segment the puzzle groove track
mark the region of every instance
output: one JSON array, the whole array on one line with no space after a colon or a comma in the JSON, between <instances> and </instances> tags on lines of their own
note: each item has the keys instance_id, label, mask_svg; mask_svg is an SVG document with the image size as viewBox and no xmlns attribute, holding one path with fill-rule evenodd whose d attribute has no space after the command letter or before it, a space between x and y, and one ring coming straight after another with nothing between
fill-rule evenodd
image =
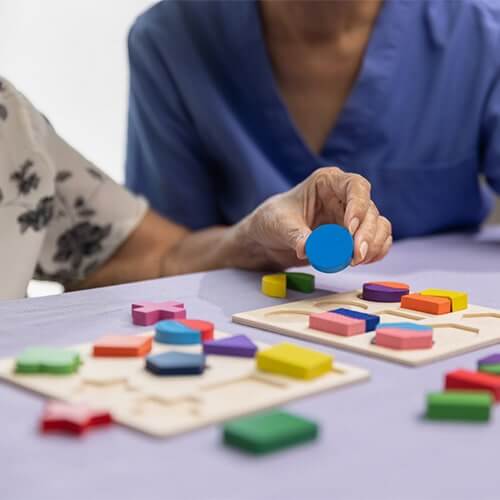
<instances>
[{"instance_id":1,"label":"puzzle groove track","mask_svg":"<svg viewBox=\"0 0 500 500\"><path fill-rule=\"evenodd\" d=\"M363 300L359 291L328 295L235 314L232 318L233 322L317 343L331 346L411 366L421 365L488 346L500 343L500 311L473 305L464 310L441 315L434 315L401 308L399 303L380 303ZM379 315L382 323L409 321L434 327L434 345L429 349L398 351L372 344L375 332L345 337L312 329L308 327L309 314L324 312L338 308L346 308L365 313Z\"/></svg>"},{"instance_id":2,"label":"puzzle groove track","mask_svg":"<svg viewBox=\"0 0 500 500\"><path fill-rule=\"evenodd\" d=\"M340 387L369 379L369 373L362 369L335 362L331 372L309 382L257 371L254 358L207 355L207 368L201 376L156 377L144 370L144 358L109 358L92 356L92 344L83 344L68 348L79 353L83 363L77 373L65 376L22 374L14 373L15 359L0 360L0 378L52 398L74 402L84 402L91 407L108 410L117 422L158 437L166 437L269 408L312 394ZM154 342L151 354L157 354L171 350L192 353L202 352L202 345L183 346L162 344ZM214 337L218 339L227 338L227 334L216 331ZM268 345L261 343L256 343L260 350Z\"/></svg>"}]
</instances>

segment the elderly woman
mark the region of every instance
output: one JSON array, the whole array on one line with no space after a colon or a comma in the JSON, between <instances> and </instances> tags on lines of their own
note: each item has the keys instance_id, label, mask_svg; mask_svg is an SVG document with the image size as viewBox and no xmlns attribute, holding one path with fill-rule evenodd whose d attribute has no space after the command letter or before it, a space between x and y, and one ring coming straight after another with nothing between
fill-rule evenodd
<instances>
[{"instance_id":1,"label":"elderly woman","mask_svg":"<svg viewBox=\"0 0 500 500\"><path fill-rule=\"evenodd\" d=\"M324 222L335 222L347 226L355 238L354 264L374 261L386 255L392 241L390 223L380 215L370 197L369 184L359 176L347 174L336 168L320 170L291 191L271 198L241 221L231 226L215 226L200 230L193 230L162 217L148 207L148 203L115 183L66 143L55 131L48 121L6 80L0 78L0 298L24 297L28 280L34 277L56 280L71 288L97 286L230 266L250 269L287 267L306 263L304 252L305 241L312 228Z\"/></svg>"}]
</instances>

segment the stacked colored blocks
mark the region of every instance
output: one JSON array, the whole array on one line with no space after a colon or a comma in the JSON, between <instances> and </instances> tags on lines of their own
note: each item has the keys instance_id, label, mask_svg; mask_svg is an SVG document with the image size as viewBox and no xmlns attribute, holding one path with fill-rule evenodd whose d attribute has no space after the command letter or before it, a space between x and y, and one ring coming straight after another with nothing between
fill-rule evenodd
<instances>
[{"instance_id":1,"label":"stacked colored blocks","mask_svg":"<svg viewBox=\"0 0 500 500\"><path fill-rule=\"evenodd\" d=\"M280 411L272 411L265 413L251 416L232 421L224 425L223 432L224 443L251 453L258 454L267 453L316 439L318 432L318 427L316 423L294 415Z\"/></svg>"},{"instance_id":2,"label":"stacked colored blocks","mask_svg":"<svg viewBox=\"0 0 500 500\"><path fill-rule=\"evenodd\" d=\"M146 360L146 369L150 372L156 375L197 375L203 373L205 366L205 356L201 354L186 353L182 352L170 351L163 353L149 356Z\"/></svg>"},{"instance_id":3,"label":"stacked colored blocks","mask_svg":"<svg viewBox=\"0 0 500 500\"><path fill-rule=\"evenodd\" d=\"M349 266L353 257L354 247L353 238L347 229L335 224L326 224L319 226L313 230L306 241L305 250L306 255L312 267L321 272L330 273L338 272Z\"/></svg>"},{"instance_id":4,"label":"stacked colored blocks","mask_svg":"<svg viewBox=\"0 0 500 500\"><path fill-rule=\"evenodd\" d=\"M375 340L375 345L392 349L402 350L421 349L427 349L432 347L433 343L433 328L425 325L419 325L412 323L389 323L379 325L376 331Z\"/></svg>"},{"instance_id":5,"label":"stacked colored blocks","mask_svg":"<svg viewBox=\"0 0 500 500\"><path fill-rule=\"evenodd\" d=\"M287 272L268 275L263 275L261 283L261 289L262 293L268 296L279 298L285 298L287 294L287 289L298 291L304 293L310 293L314 291L315 287L315 278L313 274L294 272Z\"/></svg>"},{"instance_id":6,"label":"stacked colored blocks","mask_svg":"<svg viewBox=\"0 0 500 500\"><path fill-rule=\"evenodd\" d=\"M473 391L457 391L456 390L443 392L427 394L427 407L426 418L433 420L443 420L474 421L483 422L489 420L493 398L489 392Z\"/></svg>"},{"instance_id":7,"label":"stacked colored blocks","mask_svg":"<svg viewBox=\"0 0 500 500\"><path fill-rule=\"evenodd\" d=\"M180 345L198 344L205 341L209 341L213 339L214 325L208 321L196 320L184 320L167 320L157 323L155 327L155 341L162 343Z\"/></svg>"},{"instance_id":8,"label":"stacked colored blocks","mask_svg":"<svg viewBox=\"0 0 500 500\"><path fill-rule=\"evenodd\" d=\"M36 373L58 375L68 375L76 372L80 364L80 357L78 353L57 348L43 347L33 347L25 350L16 360L15 372L20 373L32 374Z\"/></svg>"},{"instance_id":9,"label":"stacked colored blocks","mask_svg":"<svg viewBox=\"0 0 500 500\"><path fill-rule=\"evenodd\" d=\"M320 352L287 343L281 343L257 353L257 368L263 371L291 377L306 380L314 379L332 371L333 357Z\"/></svg>"},{"instance_id":10,"label":"stacked colored blocks","mask_svg":"<svg viewBox=\"0 0 500 500\"><path fill-rule=\"evenodd\" d=\"M476 372L462 369L447 373L445 379L445 388L448 390L458 390L487 391L491 393L496 401L500 401L500 377L486 373Z\"/></svg>"},{"instance_id":11,"label":"stacked colored blocks","mask_svg":"<svg viewBox=\"0 0 500 500\"><path fill-rule=\"evenodd\" d=\"M350 336L365 333L366 329L366 321L335 313L329 312L322 313L314 313L309 316L309 328L333 334L345 336Z\"/></svg>"},{"instance_id":12,"label":"stacked colored blocks","mask_svg":"<svg viewBox=\"0 0 500 500\"><path fill-rule=\"evenodd\" d=\"M500 375L500 354L494 354L481 359L478 362L478 369L480 372L487 373L494 375Z\"/></svg>"},{"instance_id":13,"label":"stacked colored blocks","mask_svg":"<svg viewBox=\"0 0 500 500\"><path fill-rule=\"evenodd\" d=\"M402 283L385 281L383 282L368 282L363 285L362 298L365 300L376 302L399 302L403 296L409 294L409 285Z\"/></svg>"},{"instance_id":14,"label":"stacked colored blocks","mask_svg":"<svg viewBox=\"0 0 500 500\"><path fill-rule=\"evenodd\" d=\"M232 337L209 341L203 344L203 350L205 354L232 356L241 357L254 357L257 351L257 347L249 338L244 335L238 335Z\"/></svg>"},{"instance_id":15,"label":"stacked colored blocks","mask_svg":"<svg viewBox=\"0 0 500 500\"><path fill-rule=\"evenodd\" d=\"M380 321L380 317L376 315L369 314L348 309L344 308L340 308L330 311L330 312L343 315L352 318L365 321L365 331L368 332L375 330Z\"/></svg>"},{"instance_id":16,"label":"stacked colored blocks","mask_svg":"<svg viewBox=\"0 0 500 500\"><path fill-rule=\"evenodd\" d=\"M418 293L405 295L401 299L401 307L403 308L436 315L445 314L466 309L468 306L468 298L466 293L462 292L438 289L428 289Z\"/></svg>"}]
</instances>

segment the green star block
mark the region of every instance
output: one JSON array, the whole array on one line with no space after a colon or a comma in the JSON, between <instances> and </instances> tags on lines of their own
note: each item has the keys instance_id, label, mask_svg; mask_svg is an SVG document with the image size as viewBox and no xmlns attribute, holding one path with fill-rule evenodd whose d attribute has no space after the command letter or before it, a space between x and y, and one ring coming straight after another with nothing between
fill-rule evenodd
<instances>
[{"instance_id":1,"label":"green star block","mask_svg":"<svg viewBox=\"0 0 500 500\"><path fill-rule=\"evenodd\" d=\"M25 350L16 360L15 372L20 373L29 374L44 373L62 375L70 374L76 372L80 364L80 357L78 353L62 349L46 347L33 347Z\"/></svg>"},{"instance_id":2,"label":"green star block","mask_svg":"<svg viewBox=\"0 0 500 500\"><path fill-rule=\"evenodd\" d=\"M315 289L315 276L311 274L298 272L287 272L285 273L287 280L287 288L293 290L305 293L312 293Z\"/></svg>"},{"instance_id":3,"label":"green star block","mask_svg":"<svg viewBox=\"0 0 500 500\"><path fill-rule=\"evenodd\" d=\"M316 423L297 416L280 411L272 411L231 421L225 425L223 430L224 442L228 445L233 446L254 454L262 454L267 453L315 439L318 434L318 427Z\"/></svg>"},{"instance_id":4,"label":"green star block","mask_svg":"<svg viewBox=\"0 0 500 500\"><path fill-rule=\"evenodd\" d=\"M489 392L483 391L457 391L453 390L437 393L430 393L427 397L427 418L433 420L447 420L470 421L488 421L490 417L490 412L492 404L492 396Z\"/></svg>"}]
</instances>

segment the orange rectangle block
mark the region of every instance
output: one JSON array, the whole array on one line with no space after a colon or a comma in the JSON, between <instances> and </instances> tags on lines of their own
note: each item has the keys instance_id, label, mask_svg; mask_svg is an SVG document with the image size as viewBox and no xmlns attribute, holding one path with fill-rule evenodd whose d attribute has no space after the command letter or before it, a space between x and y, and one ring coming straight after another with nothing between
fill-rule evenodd
<instances>
[{"instance_id":1,"label":"orange rectangle block","mask_svg":"<svg viewBox=\"0 0 500 500\"><path fill-rule=\"evenodd\" d=\"M443 314L450 313L452 309L451 305L451 301L449 298L429 296L425 296L418 294L408 294L401 297L401 308L403 308L426 313L438 315Z\"/></svg>"}]
</instances>

